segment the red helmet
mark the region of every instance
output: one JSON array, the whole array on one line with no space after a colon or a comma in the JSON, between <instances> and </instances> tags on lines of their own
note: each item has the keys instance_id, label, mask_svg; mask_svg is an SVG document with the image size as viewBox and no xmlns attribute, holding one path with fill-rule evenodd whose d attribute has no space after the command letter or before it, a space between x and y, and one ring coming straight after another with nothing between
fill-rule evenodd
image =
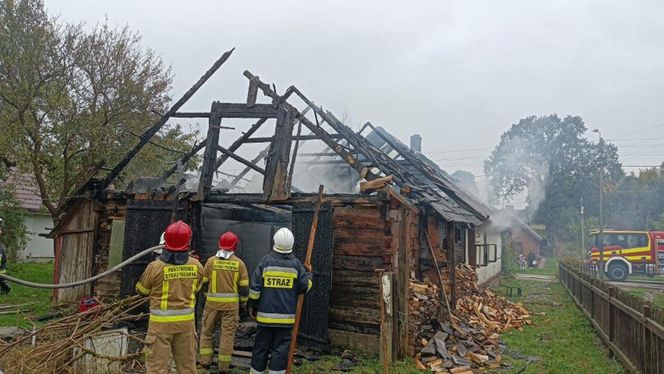
<instances>
[{"instance_id":1,"label":"red helmet","mask_svg":"<svg viewBox=\"0 0 664 374\"><path fill-rule=\"evenodd\" d=\"M165 241L164 248L174 252L183 252L188 250L192 235L192 231L189 225L180 220L169 225L164 232L164 237Z\"/></svg>"},{"instance_id":2,"label":"red helmet","mask_svg":"<svg viewBox=\"0 0 664 374\"><path fill-rule=\"evenodd\" d=\"M220 236L219 241L219 250L235 251L239 242L239 239L236 234L231 231L227 231Z\"/></svg>"}]
</instances>

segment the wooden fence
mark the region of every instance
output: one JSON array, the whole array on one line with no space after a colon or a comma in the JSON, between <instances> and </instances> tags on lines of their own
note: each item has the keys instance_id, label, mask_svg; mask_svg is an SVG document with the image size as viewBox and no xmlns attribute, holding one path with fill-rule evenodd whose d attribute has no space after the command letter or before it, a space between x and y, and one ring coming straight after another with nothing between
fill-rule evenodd
<instances>
[{"instance_id":1,"label":"wooden fence","mask_svg":"<svg viewBox=\"0 0 664 374\"><path fill-rule=\"evenodd\" d=\"M664 374L664 309L654 307L643 299L635 296L581 272L572 265L560 263L560 281L573 298L576 303L589 319L601 338L614 354L630 372L649 374L653 373Z\"/></svg>"}]
</instances>

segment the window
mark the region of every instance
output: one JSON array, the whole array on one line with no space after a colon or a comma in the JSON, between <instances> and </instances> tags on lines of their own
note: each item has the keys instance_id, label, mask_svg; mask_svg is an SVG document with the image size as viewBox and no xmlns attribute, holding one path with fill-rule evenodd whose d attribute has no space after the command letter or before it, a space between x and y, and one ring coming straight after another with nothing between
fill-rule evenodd
<instances>
[{"instance_id":1,"label":"window","mask_svg":"<svg viewBox=\"0 0 664 374\"><path fill-rule=\"evenodd\" d=\"M447 241L447 226L446 222L442 221L438 221L438 225L440 240L441 248L446 249L448 248Z\"/></svg>"},{"instance_id":2,"label":"window","mask_svg":"<svg viewBox=\"0 0 664 374\"><path fill-rule=\"evenodd\" d=\"M497 245L493 244L486 244L488 256L487 262L492 263L497 261Z\"/></svg>"},{"instance_id":3,"label":"window","mask_svg":"<svg viewBox=\"0 0 664 374\"><path fill-rule=\"evenodd\" d=\"M463 230L459 227L455 225L455 242L458 244L460 244L464 242L464 235Z\"/></svg>"},{"instance_id":4,"label":"window","mask_svg":"<svg viewBox=\"0 0 664 374\"><path fill-rule=\"evenodd\" d=\"M622 248L635 248L646 247L648 246L648 242L647 235L645 234L630 234L626 235L627 239L626 240L627 246Z\"/></svg>"}]
</instances>

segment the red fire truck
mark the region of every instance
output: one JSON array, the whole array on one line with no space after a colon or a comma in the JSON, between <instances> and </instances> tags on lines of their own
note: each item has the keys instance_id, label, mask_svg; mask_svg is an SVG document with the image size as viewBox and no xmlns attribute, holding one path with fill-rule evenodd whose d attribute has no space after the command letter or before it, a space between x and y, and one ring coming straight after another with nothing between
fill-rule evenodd
<instances>
[{"instance_id":1,"label":"red fire truck","mask_svg":"<svg viewBox=\"0 0 664 374\"><path fill-rule=\"evenodd\" d=\"M604 270L609 279L617 281L625 280L629 274L643 274L652 276L661 272L664 268L664 231L612 230L603 230L603 252ZM592 247L590 255L590 261L595 264L599 264L600 254L599 231L591 232L592 240Z\"/></svg>"}]
</instances>

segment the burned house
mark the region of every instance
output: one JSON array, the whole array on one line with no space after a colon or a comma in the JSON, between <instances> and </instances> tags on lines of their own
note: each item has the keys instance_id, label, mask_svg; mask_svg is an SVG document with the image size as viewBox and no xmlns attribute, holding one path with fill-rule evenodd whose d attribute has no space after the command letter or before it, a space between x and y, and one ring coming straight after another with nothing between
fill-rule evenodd
<instances>
[{"instance_id":1,"label":"burned house","mask_svg":"<svg viewBox=\"0 0 664 374\"><path fill-rule=\"evenodd\" d=\"M228 57L228 52L155 124L142 135L140 143L107 175L91 180L66 206L52 234L56 244L55 282L66 282L95 275L157 243L163 228L176 217L192 224L194 232L192 247L203 261L216 252L218 235L229 228L239 234L241 241L238 253L252 272L262 256L270 252L272 235L279 227L290 226L296 237L295 254L301 258L305 254L314 208L315 191L320 183L325 186L324 203L320 214L313 254L314 287L306 298L300 330L301 340L312 344L334 345L377 352L381 333L379 269L393 273L391 308L397 317L388 331L394 358L413 354L413 343L408 330L409 279L427 279L437 283L432 252L452 285L455 281L455 265L466 263L486 272L485 281L495 276L499 268L500 245L490 227L491 209L460 190L447 174L416 150L411 150L385 131L368 123L359 131L355 131L292 86L280 94L257 76L245 71L249 86L246 102L234 103L215 101L208 112L180 112L180 108ZM182 189L182 178L172 187L136 184L123 191L110 190L109 185L130 161L169 118L202 118L208 120L207 138L181 159L182 164L200 152L203 160L197 188L193 190ZM146 257L93 284L54 292L54 301L70 302L91 294L107 298L129 295L150 258ZM229 135L220 123L230 123L235 119L255 121L227 146L220 145L220 139ZM215 173L232 160L243 168L222 183L216 183ZM253 158L240 155L241 148L258 151ZM159 179L163 182L178 169L173 167ZM270 136L258 136L259 129L269 132Z\"/></svg>"}]
</instances>

